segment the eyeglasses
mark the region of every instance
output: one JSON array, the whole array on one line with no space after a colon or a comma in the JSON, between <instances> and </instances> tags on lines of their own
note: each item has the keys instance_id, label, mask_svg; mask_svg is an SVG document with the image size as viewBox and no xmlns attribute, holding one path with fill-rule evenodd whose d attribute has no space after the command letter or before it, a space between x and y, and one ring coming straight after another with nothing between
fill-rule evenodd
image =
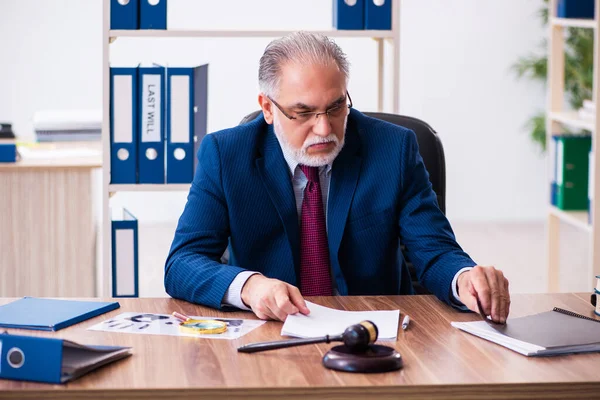
<instances>
[{"instance_id":1,"label":"eyeglasses","mask_svg":"<svg viewBox=\"0 0 600 400\"><path fill-rule=\"evenodd\" d=\"M348 98L350 104L343 104L337 105L322 112L303 112L295 113L295 115L291 115L288 113L274 100L271 97L267 96L272 103L280 110L282 114L290 120L294 120L300 123L305 123L314 118L314 122L318 120L319 116L323 115L327 115L330 120L332 119L340 118L347 115L347 111L352 107L352 100L348 92L345 93Z\"/></svg>"}]
</instances>

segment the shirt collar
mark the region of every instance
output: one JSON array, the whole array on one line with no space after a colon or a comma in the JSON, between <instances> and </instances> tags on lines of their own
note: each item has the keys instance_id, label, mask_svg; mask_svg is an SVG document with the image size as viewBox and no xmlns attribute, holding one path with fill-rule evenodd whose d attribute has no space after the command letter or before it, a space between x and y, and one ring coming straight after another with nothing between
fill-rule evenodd
<instances>
[{"instance_id":1,"label":"shirt collar","mask_svg":"<svg viewBox=\"0 0 600 400\"><path fill-rule=\"evenodd\" d=\"M279 143L283 153L284 158L289 168L291 178L294 177L296 169L299 164L295 159L293 155L284 148L285 147L281 145L280 141ZM328 174L332 168L332 164L327 164L327 165L319 167L319 174L323 173L324 170ZM278 139L279 142L279 138Z\"/></svg>"}]
</instances>

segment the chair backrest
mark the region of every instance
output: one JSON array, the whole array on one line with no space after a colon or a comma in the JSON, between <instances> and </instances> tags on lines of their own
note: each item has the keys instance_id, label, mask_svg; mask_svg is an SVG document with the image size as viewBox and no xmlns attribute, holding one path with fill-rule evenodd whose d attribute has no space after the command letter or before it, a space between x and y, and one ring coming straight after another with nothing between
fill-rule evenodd
<instances>
[{"instance_id":1,"label":"chair backrest","mask_svg":"<svg viewBox=\"0 0 600 400\"><path fill-rule=\"evenodd\" d=\"M419 119L407 116L386 113L374 112L364 112L365 115L392 123L410 129L415 133L419 147L419 151L423 159L424 164L429 174L429 178L433 189L437 196L438 204L441 211L445 214L446 175L444 150L440 139L435 130L427 123ZM407 262L414 289L417 294L431 294L428 290L423 287L417 278L415 269L408 258L402 245L403 254ZM240 124L243 124L256 118L261 111L256 111L243 118Z\"/></svg>"}]
</instances>

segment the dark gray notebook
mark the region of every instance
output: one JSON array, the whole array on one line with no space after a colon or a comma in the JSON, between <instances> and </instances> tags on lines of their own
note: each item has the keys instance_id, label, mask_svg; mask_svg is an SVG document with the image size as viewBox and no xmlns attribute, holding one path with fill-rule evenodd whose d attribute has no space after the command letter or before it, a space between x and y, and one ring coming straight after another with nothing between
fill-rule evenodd
<instances>
[{"instance_id":1,"label":"dark gray notebook","mask_svg":"<svg viewBox=\"0 0 600 400\"><path fill-rule=\"evenodd\" d=\"M564 310L556 308L554 310L524 317L514 319L510 319L506 325L496 325L492 327L497 331L512 338L547 348L570 346L579 346L591 344L600 343L600 321Z\"/></svg>"},{"instance_id":2,"label":"dark gray notebook","mask_svg":"<svg viewBox=\"0 0 600 400\"><path fill-rule=\"evenodd\" d=\"M464 322L452 322L453 326L472 334L501 345L527 356L540 356L572 353L600 351L600 319L596 319L558 308L550 311L519 318L509 319L505 325L497 325L486 321Z\"/></svg>"}]
</instances>

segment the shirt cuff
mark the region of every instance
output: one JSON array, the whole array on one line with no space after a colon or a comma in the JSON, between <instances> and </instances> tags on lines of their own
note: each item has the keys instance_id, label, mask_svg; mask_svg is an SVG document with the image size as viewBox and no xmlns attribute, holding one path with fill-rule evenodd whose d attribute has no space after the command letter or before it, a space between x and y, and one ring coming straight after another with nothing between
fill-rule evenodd
<instances>
[{"instance_id":1,"label":"shirt cuff","mask_svg":"<svg viewBox=\"0 0 600 400\"><path fill-rule=\"evenodd\" d=\"M458 292L458 279L459 275L463 273L472 269L474 268L472 267L467 267L460 269L455 275L451 284L453 297L452 301L454 306L458 308L463 310L467 310L467 308L460 300Z\"/></svg>"},{"instance_id":2,"label":"shirt cuff","mask_svg":"<svg viewBox=\"0 0 600 400\"><path fill-rule=\"evenodd\" d=\"M234 279L228 288L222 300L222 305L232 306L242 310L251 310L251 308L247 307L242 300L241 296L241 292L244 285L249 278L253 275L260 273L253 271L243 271L238 274Z\"/></svg>"}]
</instances>

